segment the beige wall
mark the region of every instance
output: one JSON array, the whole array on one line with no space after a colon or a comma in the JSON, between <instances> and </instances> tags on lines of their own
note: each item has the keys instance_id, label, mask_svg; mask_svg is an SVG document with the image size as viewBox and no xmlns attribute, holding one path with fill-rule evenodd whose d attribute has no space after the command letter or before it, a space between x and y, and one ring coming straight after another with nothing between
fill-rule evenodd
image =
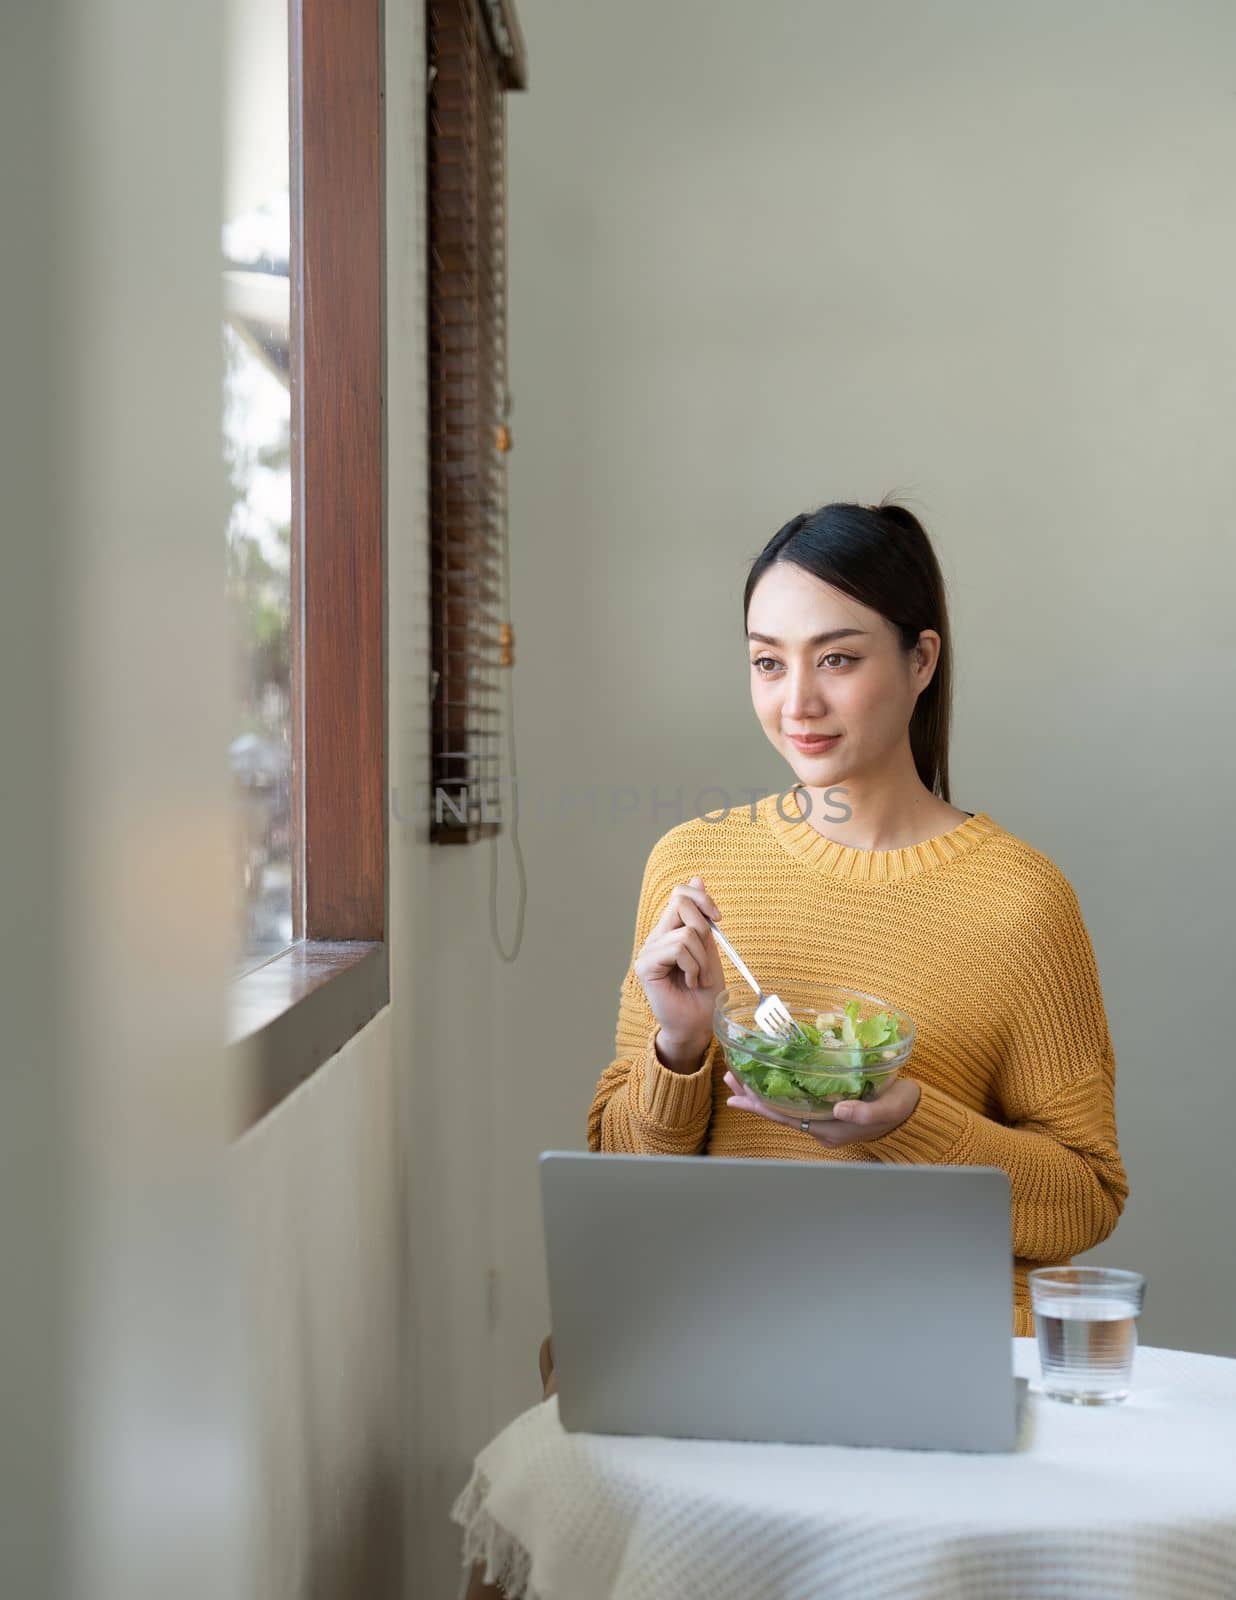
<instances>
[{"instance_id":1,"label":"beige wall","mask_svg":"<svg viewBox=\"0 0 1236 1600\"><path fill-rule=\"evenodd\" d=\"M1048 852L1075 884L1096 949L1119 1063L1118 1117L1133 1193L1120 1227L1095 1258L1147 1271L1146 1341L1234 1353L1230 1048L1221 1003L1231 984L1231 707L1236 686L1232 558L1236 227L1227 198L1236 150L1231 74L1236 14L1227 4L853 5L565 5L522 0L532 88L511 104L512 526L523 839L531 881L528 938L518 965L500 974L504 1032L524 1045L501 1063L497 1225L505 1311L496 1350L498 1413L508 1416L537 1399L534 1349L547 1324L535 1163L541 1148L583 1146L585 1109L611 1046L645 854L676 816L652 813L652 795L709 786L777 788L788 777L750 710L739 600L748 561L790 514L829 499L906 494L932 531L951 585L958 668L952 795ZM635 786L640 810L615 826L554 816L561 785ZM1191 1037L1148 1017L1161 1000ZM548 1030L537 1019L551 991L559 1021Z\"/></svg>"},{"instance_id":2,"label":"beige wall","mask_svg":"<svg viewBox=\"0 0 1236 1600\"><path fill-rule=\"evenodd\" d=\"M242 1139L231 1155L252 1269L250 1371L257 1452L255 1479L262 1487L256 1503L255 1592L263 1596L397 1595L403 1545L403 1439L400 1329L406 1280L404 1161L388 1008L297 1092Z\"/></svg>"},{"instance_id":3,"label":"beige wall","mask_svg":"<svg viewBox=\"0 0 1236 1600\"><path fill-rule=\"evenodd\" d=\"M4 359L0 380L0 480L4 487L4 577L0 583L3 1058L0 1062L0 1224L4 1270L0 1344L0 1592L7 1596L209 1600L247 1594L247 1428L238 1356L245 1331L220 1158L234 1108L222 1048L222 1004L231 955L229 725L221 535L226 504L217 407L221 373L218 248L220 28L214 8L167 8L142 0L6 6L0 29L0 282Z\"/></svg>"}]
</instances>

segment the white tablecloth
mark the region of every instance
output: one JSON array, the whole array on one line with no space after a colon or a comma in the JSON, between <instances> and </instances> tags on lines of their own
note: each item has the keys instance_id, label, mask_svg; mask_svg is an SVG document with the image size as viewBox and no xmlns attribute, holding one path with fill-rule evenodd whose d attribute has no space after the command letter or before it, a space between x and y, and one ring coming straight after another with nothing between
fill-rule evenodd
<instances>
[{"instance_id":1,"label":"white tablecloth","mask_svg":"<svg viewBox=\"0 0 1236 1600\"><path fill-rule=\"evenodd\" d=\"M1136 1352L1132 1395L1110 1407L1075 1407L1043 1397L1035 1342L1014 1339L1014 1371L1032 1381L1019 1451L1006 1455L690 1441L567 1433L560 1426L556 1395L519 1416L482 1451L451 1515L464 1529L464 1566L481 1560L512 1596L530 1600L957 1600L1232 1600L1236 1595L1236 1360L1147 1347Z\"/></svg>"}]
</instances>

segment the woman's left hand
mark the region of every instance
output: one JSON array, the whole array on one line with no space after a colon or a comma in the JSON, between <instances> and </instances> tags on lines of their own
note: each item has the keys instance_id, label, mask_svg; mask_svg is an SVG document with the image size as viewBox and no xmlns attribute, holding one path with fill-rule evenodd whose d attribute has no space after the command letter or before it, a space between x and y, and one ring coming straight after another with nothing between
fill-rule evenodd
<instances>
[{"instance_id":1,"label":"woman's left hand","mask_svg":"<svg viewBox=\"0 0 1236 1600\"><path fill-rule=\"evenodd\" d=\"M824 1146L837 1147L858 1142L869 1142L888 1134L907 1120L917 1107L921 1093L920 1085L912 1079L900 1076L874 1101L843 1100L835 1105L833 1119L809 1123L809 1134ZM730 1070L725 1072L724 1079L732 1092L726 1104L802 1131L801 1119L772 1110L754 1097Z\"/></svg>"}]
</instances>

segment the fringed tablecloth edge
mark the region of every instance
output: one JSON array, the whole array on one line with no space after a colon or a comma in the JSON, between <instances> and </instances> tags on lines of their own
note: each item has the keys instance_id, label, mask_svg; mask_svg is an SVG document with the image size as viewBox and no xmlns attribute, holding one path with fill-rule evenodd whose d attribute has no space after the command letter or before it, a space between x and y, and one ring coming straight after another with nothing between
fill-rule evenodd
<instances>
[{"instance_id":1,"label":"fringed tablecloth edge","mask_svg":"<svg viewBox=\"0 0 1236 1600\"><path fill-rule=\"evenodd\" d=\"M469 1482L451 1507L450 1518L463 1528L462 1564L469 1569L480 1561L484 1563L484 1580L489 1583L497 1582L511 1600L544 1600L530 1582L531 1557L518 1540L495 1520L485 1504L490 1487L487 1477L479 1467L474 1466Z\"/></svg>"}]
</instances>

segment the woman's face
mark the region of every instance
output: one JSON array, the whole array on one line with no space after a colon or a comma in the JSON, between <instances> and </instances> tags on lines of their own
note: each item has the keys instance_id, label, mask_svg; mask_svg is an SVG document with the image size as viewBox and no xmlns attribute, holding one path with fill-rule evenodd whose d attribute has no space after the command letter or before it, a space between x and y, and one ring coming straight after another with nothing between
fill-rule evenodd
<instances>
[{"instance_id":1,"label":"woman's face","mask_svg":"<svg viewBox=\"0 0 1236 1600\"><path fill-rule=\"evenodd\" d=\"M897 631L884 617L792 563L775 562L760 579L751 598L747 619L752 701L767 737L806 786L820 789L848 778L876 774L896 763L909 748L908 727L917 697L930 681L938 658L940 638L933 630L921 633L916 650L904 654ZM813 749L794 742L794 735L836 735L832 743Z\"/></svg>"}]
</instances>

